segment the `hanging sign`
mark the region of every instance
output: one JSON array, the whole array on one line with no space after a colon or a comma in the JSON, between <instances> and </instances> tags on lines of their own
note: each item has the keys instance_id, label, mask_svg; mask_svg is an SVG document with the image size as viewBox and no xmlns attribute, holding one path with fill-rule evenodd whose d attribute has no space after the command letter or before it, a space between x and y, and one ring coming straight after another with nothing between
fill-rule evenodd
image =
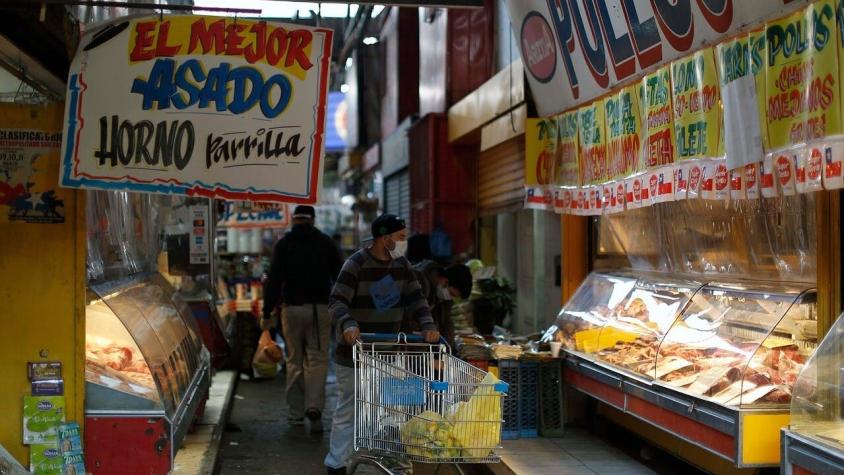
<instances>
[{"instance_id":1,"label":"hanging sign","mask_svg":"<svg viewBox=\"0 0 844 475\"><path fill-rule=\"evenodd\" d=\"M769 23L767 27L767 82L766 87L768 132L771 146L774 150L841 133L839 70L836 43L836 17L832 0L822 0L812 4L807 8L783 19Z\"/></svg>"},{"instance_id":2,"label":"hanging sign","mask_svg":"<svg viewBox=\"0 0 844 475\"><path fill-rule=\"evenodd\" d=\"M542 119L526 119L525 132L525 194L524 207L528 209L554 210L553 193L550 187L557 175L556 168L558 145L558 123L556 118Z\"/></svg>"},{"instance_id":3,"label":"hanging sign","mask_svg":"<svg viewBox=\"0 0 844 475\"><path fill-rule=\"evenodd\" d=\"M764 97L764 89L758 91L756 77L751 71L751 37L746 35L720 44L716 48L723 109L724 127L724 146L728 169L732 171L740 168L742 172L734 175L733 185L740 189L743 179L743 167L748 164L761 162L764 151L762 142L761 123L758 107L758 97Z\"/></svg>"},{"instance_id":4,"label":"hanging sign","mask_svg":"<svg viewBox=\"0 0 844 475\"><path fill-rule=\"evenodd\" d=\"M604 107L601 100L578 109L579 127L579 136L583 181L583 185L599 185L608 179L607 147L606 139Z\"/></svg>"},{"instance_id":5,"label":"hanging sign","mask_svg":"<svg viewBox=\"0 0 844 475\"><path fill-rule=\"evenodd\" d=\"M608 177L614 180L621 179L641 169L641 141L640 137L642 116L640 99L637 85L622 88L616 93L609 96L604 100L606 124L608 159Z\"/></svg>"},{"instance_id":6,"label":"hanging sign","mask_svg":"<svg viewBox=\"0 0 844 475\"><path fill-rule=\"evenodd\" d=\"M670 68L666 66L649 75L644 77L641 85L643 98L645 105L646 151L645 156L647 169L673 164L675 160L673 118L670 76Z\"/></svg>"},{"instance_id":7,"label":"hanging sign","mask_svg":"<svg viewBox=\"0 0 844 475\"><path fill-rule=\"evenodd\" d=\"M807 5L805 0L767 0L763 1L727 0L635 1L631 0L609 1L507 0L510 22L521 51L527 78L541 116L549 116L580 105L605 94L619 85L639 77L645 71L678 58L690 52L735 34L748 25L757 25Z\"/></svg>"},{"instance_id":8,"label":"hanging sign","mask_svg":"<svg viewBox=\"0 0 844 475\"><path fill-rule=\"evenodd\" d=\"M0 105L0 223L60 224L65 222L65 200L72 193L68 190L56 189L58 157L61 143L61 104L53 104L46 106L33 106L7 103Z\"/></svg>"},{"instance_id":9,"label":"hanging sign","mask_svg":"<svg viewBox=\"0 0 844 475\"><path fill-rule=\"evenodd\" d=\"M556 168L558 145L558 123L556 118L542 119L527 118L525 126L525 185L529 187L543 186L552 184L556 177Z\"/></svg>"},{"instance_id":10,"label":"hanging sign","mask_svg":"<svg viewBox=\"0 0 844 475\"><path fill-rule=\"evenodd\" d=\"M198 16L154 16L121 18L86 32L69 73L62 155L61 184L66 187L181 194L238 200L316 203L323 162L326 103L333 31L267 21Z\"/></svg>"},{"instance_id":11,"label":"hanging sign","mask_svg":"<svg viewBox=\"0 0 844 475\"><path fill-rule=\"evenodd\" d=\"M253 206L247 209L239 206L233 202L227 202L225 212L218 224L219 227L235 228L287 228L290 224L290 211L288 206L284 204L256 203L261 206Z\"/></svg>"},{"instance_id":12,"label":"hanging sign","mask_svg":"<svg viewBox=\"0 0 844 475\"><path fill-rule=\"evenodd\" d=\"M675 145L676 154L679 160L683 160L716 157L721 155L721 115L720 98L713 49L708 48L671 63L672 105L674 111Z\"/></svg>"},{"instance_id":13,"label":"hanging sign","mask_svg":"<svg viewBox=\"0 0 844 475\"><path fill-rule=\"evenodd\" d=\"M558 150L556 155L557 161L556 169L557 171L556 184L563 186L579 186L581 182L579 154L578 114L576 110L557 115L558 133Z\"/></svg>"},{"instance_id":14,"label":"hanging sign","mask_svg":"<svg viewBox=\"0 0 844 475\"><path fill-rule=\"evenodd\" d=\"M209 210L208 206L191 206L190 210L191 226L189 248L190 254L190 264L208 264L210 259L209 238Z\"/></svg>"}]
</instances>

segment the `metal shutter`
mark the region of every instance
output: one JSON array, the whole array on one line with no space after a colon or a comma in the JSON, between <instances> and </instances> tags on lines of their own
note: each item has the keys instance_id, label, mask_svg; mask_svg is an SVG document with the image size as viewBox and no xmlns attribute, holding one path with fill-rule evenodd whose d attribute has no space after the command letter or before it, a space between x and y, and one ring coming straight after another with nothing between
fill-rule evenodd
<instances>
[{"instance_id":1,"label":"metal shutter","mask_svg":"<svg viewBox=\"0 0 844 475\"><path fill-rule=\"evenodd\" d=\"M410 212L411 208L410 177L409 171L407 170L398 174L399 188L400 186L399 195L399 211L398 215L405 219L408 227L411 228L411 217Z\"/></svg>"},{"instance_id":2,"label":"metal shutter","mask_svg":"<svg viewBox=\"0 0 844 475\"><path fill-rule=\"evenodd\" d=\"M409 227L411 226L410 219L410 176L409 172L406 168L405 170L394 174L385 180L385 212L395 214L405 219Z\"/></svg>"},{"instance_id":3,"label":"metal shutter","mask_svg":"<svg viewBox=\"0 0 844 475\"><path fill-rule=\"evenodd\" d=\"M525 177L524 164L525 153L524 136L519 136L480 153L478 167L478 199L479 215L486 216L519 210L523 206Z\"/></svg>"}]
</instances>

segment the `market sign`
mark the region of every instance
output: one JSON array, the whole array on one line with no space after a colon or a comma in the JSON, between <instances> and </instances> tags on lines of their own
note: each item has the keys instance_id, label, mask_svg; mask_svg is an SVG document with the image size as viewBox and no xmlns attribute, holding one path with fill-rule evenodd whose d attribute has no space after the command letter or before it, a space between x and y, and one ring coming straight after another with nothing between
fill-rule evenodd
<instances>
[{"instance_id":1,"label":"market sign","mask_svg":"<svg viewBox=\"0 0 844 475\"><path fill-rule=\"evenodd\" d=\"M569 0L507 0L513 33L517 36L528 79L540 116L547 116L571 109L614 89L616 85L640 78L642 74L686 54L739 32L744 28L761 23L806 5L806 0L767 0L763 1L713 0L638 1L630 0L585 1Z\"/></svg>"},{"instance_id":2,"label":"market sign","mask_svg":"<svg viewBox=\"0 0 844 475\"><path fill-rule=\"evenodd\" d=\"M62 150L61 186L176 194L237 200L316 203L323 163L327 89L333 30L272 22L202 16L154 16L121 18L86 32L70 69Z\"/></svg>"},{"instance_id":3,"label":"market sign","mask_svg":"<svg viewBox=\"0 0 844 475\"><path fill-rule=\"evenodd\" d=\"M227 202L225 211L217 225L220 227L233 228L285 228L289 226L291 221L290 216L290 209L286 204L266 203L255 203L256 206L244 207L235 202Z\"/></svg>"}]
</instances>

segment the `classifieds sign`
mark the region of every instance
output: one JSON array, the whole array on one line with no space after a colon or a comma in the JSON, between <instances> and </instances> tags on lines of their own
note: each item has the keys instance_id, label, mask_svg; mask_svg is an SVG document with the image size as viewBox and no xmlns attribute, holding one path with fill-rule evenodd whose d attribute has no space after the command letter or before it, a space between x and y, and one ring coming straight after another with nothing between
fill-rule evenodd
<instances>
[{"instance_id":1,"label":"classifieds sign","mask_svg":"<svg viewBox=\"0 0 844 475\"><path fill-rule=\"evenodd\" d=\"M116 19L85 33L72 64L68 82L62 152L61 184L65 187L111 189L180 194L241 200L316 203L323 161L326 100L332 41L332 30L265 21L199 16L152 16Z\"/></svg>"}]
</instances>

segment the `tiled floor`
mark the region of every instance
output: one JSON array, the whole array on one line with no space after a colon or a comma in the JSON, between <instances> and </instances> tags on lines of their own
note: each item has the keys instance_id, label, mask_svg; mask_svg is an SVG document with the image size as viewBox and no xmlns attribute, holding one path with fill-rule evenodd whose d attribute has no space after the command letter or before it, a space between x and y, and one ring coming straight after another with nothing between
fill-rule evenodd
<instances>
[{"instance_id":1,"label":"tiled floor","mask_svg":"<svg viewBox=\"0 0 844 475\"><path fill-rule=\"evenodd\" d=\"M551 473L557 475L613 475L622 473L626 475L643 475L656 473L618 449L614 448L595 436L577 429L567 429L565 437L557 439L522 439L503 442L503 448L499 451L503 464L513 473L519 475L546 474Z\"/></svg>"}]
</instances>

